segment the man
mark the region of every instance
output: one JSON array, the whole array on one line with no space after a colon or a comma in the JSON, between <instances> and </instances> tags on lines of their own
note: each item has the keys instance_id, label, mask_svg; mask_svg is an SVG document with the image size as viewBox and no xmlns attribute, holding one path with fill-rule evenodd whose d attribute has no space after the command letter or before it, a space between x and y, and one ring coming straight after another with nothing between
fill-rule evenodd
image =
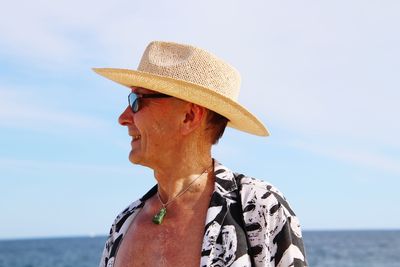
<instances>
[{"instance_id":1,"label":"man","mask_svg":"<svg viewBox=\"0 0 400 267\"><path fill-rule=\"evenodd\" d=\"M299 223L295 215L279 191L268 183L234 173L211 157L211 148L222 135L227 125L249 133L264 136L269 134L263 124L253 115L237 102L240 84L240 74L232 67L208 52L194 46L164 42L151 42L146 49L137 70L115 69L94 69L98 74L130 88L129 104L119 118L119 123L128 128L128 133L132 138L129 159L133 164L139 164L153 169L157 184L140 199L133 203L116 218L105 246L100 266L115 267L130 266L305 266L306 262Z\"/></svg>"}]
</instances>

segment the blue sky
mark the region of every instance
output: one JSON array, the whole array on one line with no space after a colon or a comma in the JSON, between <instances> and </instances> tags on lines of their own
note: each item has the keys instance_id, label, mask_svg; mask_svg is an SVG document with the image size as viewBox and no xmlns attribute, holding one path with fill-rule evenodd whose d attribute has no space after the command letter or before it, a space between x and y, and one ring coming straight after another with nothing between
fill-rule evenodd
<instances>
[{"instance_id":1,"label":"blue sky","mask_svg":"<svg viewBox=\"0 0 400 267\"><path fill-rule=\"evenodd\" d=\"M396 211L400 202L400 127L399 123L400 75L399 1L210 1L63 1L24 1L16 0L3 5L0 11L0 238L11 238L106 234L116 214L155 183L151 170L131 165L127 158L130 147L126 129L118 125L117 118L127 104L128 90L92 73L91 67L136 68L145 47L151 40L165 40L192 44L209 50L233 65L242 73L242 87L239 100L265 122L273 135L267 138L253 136L230 129L213 151L216 158L230 168L269 181L283 191L299 216L304 229L388 229L400 227L400 217Z\"/></svg>"}]
</instances>

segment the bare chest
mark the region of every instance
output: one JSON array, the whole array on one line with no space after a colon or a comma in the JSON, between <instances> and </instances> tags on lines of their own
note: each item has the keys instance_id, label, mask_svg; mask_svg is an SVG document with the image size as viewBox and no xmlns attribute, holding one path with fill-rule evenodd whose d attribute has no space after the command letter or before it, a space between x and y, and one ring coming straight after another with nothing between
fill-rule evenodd
<instances>
[{"instance_id":1,"label":"bare chest","mask_svg":"<svg viewBox=\"0 0 400 267\"><path fill-rule=\"evenodd\" d=\"M140 213L132 223L123 240L117 253L115 267L158 266L172 266L176 267L183 266L187 267L200 265L201 249L204 231L204 224L206 213L203 209L200 216L198 212L190 211L172 214L168 213L162 224L158 225L152 223L151 219L153 214Z\"/></svg>"}]
</instances>

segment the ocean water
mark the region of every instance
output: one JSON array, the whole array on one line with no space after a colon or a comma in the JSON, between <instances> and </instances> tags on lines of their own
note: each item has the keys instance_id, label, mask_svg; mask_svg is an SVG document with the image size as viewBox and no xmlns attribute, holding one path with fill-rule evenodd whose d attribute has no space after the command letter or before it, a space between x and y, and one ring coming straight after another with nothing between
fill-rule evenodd
<instances>
[{"instance_id":1,"label":"ocean water","mask_svg":"<svg viewBox=\"0 0 400 267\"><path fill-rule=\"evenodd\" d=\"M304 238L309 266L322 267L400 267L400 230L398 231L304 231ZM62 238L40 239L14 240L0 240L0 267L89 267L98 266L99 261L106 237L96 237L94 238L84 237L78 238Z\"/></svg>"},{"instance_id":2,"label":"ocean water","mask_svg":"<svg viewBox=\"0 0 400 267\"><path fill-rule=\"evenodd\" d=\"M12 240L0 241L0 267L89 267L98 266L106 237L96 237L92 238L88 237L81 237L77 238L58 238L40 239Z\"/></svg>"},{"instance_id":3,"label":"ocean water","mask_svg":"<svg viewBox=\"0 0 400 267\"><path fill-rule=\"evenodd\" d=\"M323 267L400 267L400 230L394 231L307 231L303 232L309 266Z\"/></svg>"}]
</instances>

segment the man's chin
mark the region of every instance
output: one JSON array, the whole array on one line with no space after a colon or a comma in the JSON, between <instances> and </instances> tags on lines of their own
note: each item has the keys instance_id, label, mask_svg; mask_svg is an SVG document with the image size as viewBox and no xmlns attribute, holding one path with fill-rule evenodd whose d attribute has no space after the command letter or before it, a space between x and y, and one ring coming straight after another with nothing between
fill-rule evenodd
<instances>
[{"instance_id":1,"label":"man's chin","mask_svg":"<svg viewBox=\"0 0 400 267\"><path fill-rule=\"evenodd\" d=\"M133 164L140 164L140 161L138 156L136 154L135 156L132 150L129 155L129 161Z\"/></svg>"}]
</instances>

